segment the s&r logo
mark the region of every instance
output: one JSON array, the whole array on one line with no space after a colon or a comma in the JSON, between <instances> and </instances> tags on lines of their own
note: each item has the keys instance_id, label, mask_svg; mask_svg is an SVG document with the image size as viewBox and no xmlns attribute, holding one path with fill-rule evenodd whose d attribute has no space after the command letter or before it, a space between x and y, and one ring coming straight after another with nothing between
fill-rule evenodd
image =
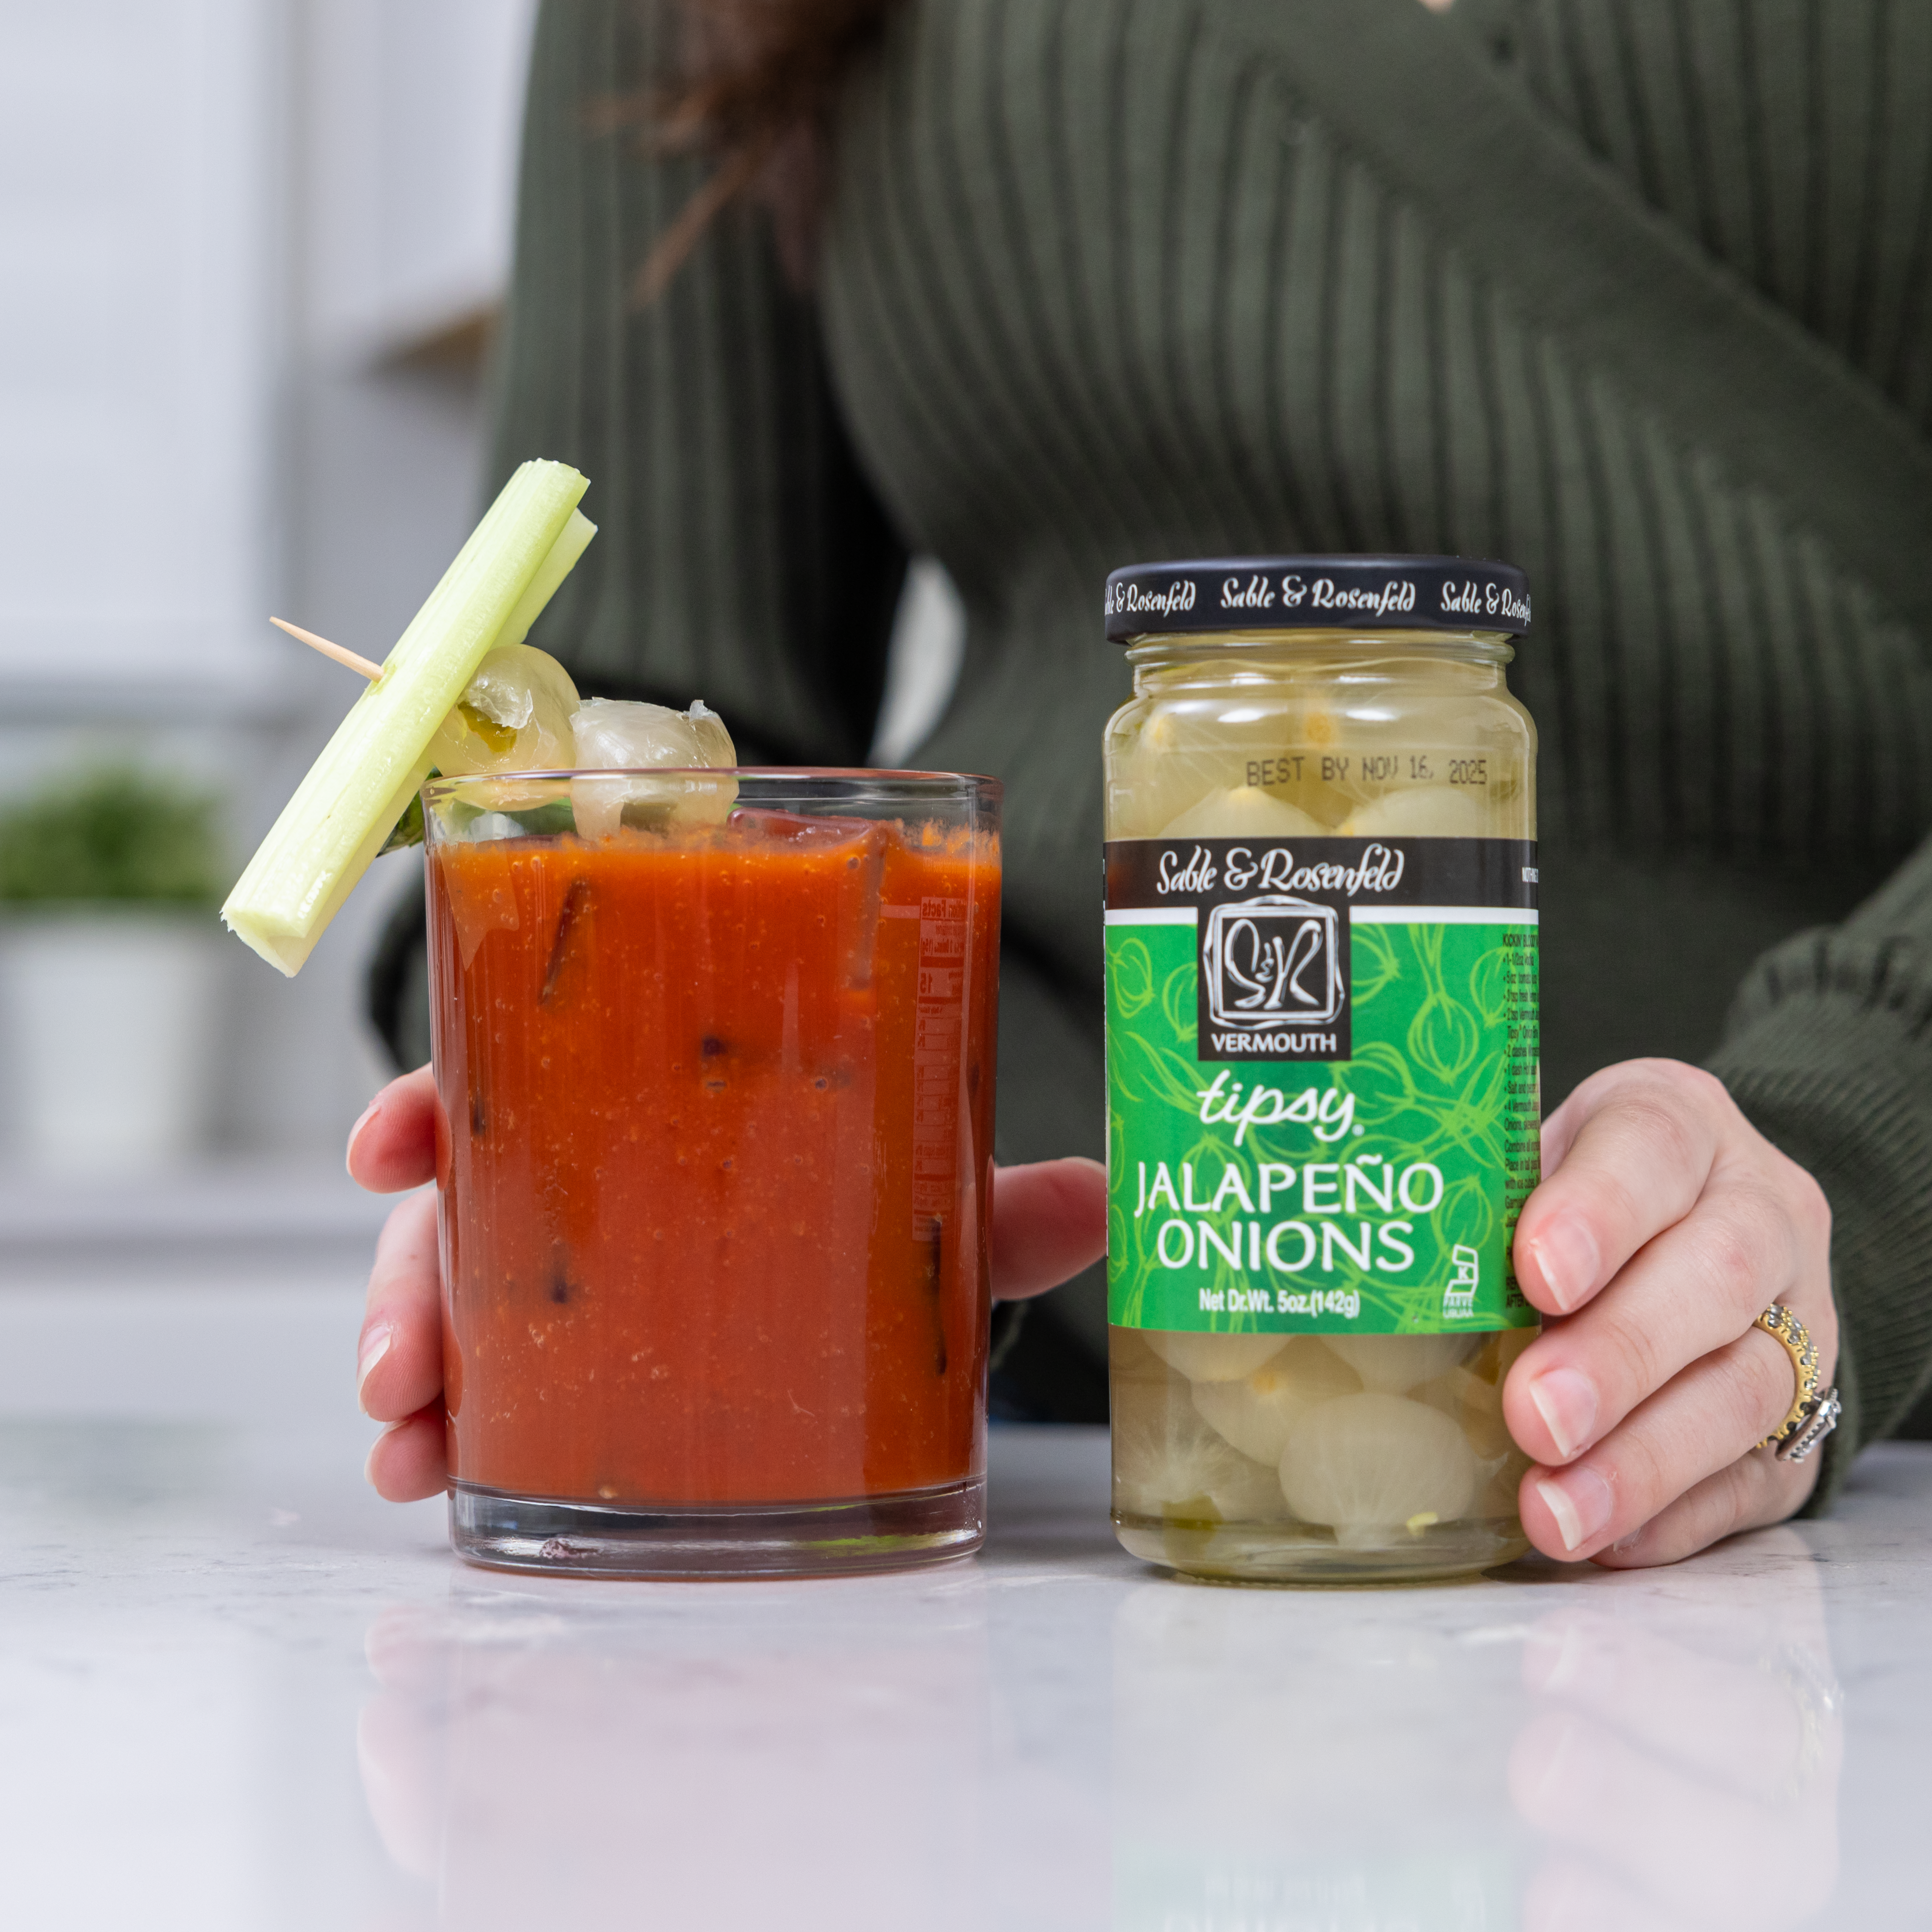
<instances>
[{"instance_id":1,"label":"s&r logo","mask_svg":"<svg viewBox=\"0 0 1932 1932\"><path fill-rule=\"evenodd\" d=\"M1204 920L1200 964L1204 1045L1211 1041L1214 1058L1337 1058L1347 1056L1348 1042L1330 1031L1343 1013L1348 983L1339 909L1286 894L1266 894L1214 908Z\"/></svg>"}]
</instances>

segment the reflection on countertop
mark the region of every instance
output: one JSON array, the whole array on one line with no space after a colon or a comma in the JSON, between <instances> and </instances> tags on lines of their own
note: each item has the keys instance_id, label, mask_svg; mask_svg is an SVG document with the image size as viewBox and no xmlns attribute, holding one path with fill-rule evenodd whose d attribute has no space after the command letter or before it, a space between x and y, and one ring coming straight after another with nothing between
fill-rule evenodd
<instances>
[{"instance_id":1,"label":"reflection on countertop","mask_svg":"<svg viewBox=\"0 0 1932 1932\"><path fill-rule=\"evenodd\" d=\"M3 1643L9 1735L0 1826L22 1926L502 1928L614 1922L715 1927L1111 1928L1128 1932L1394 1932L1394 1928L1784 1928L1925 1922L1915 1848L1932 1687L1922 1634L1932 1564L1932 1451L1885 1448L1864 1460L1834 1517L1746 1538L1672 1571L1612 1574L1537 1563L1451 1587L1285 1592L1175 1583L1119 1553L1104 1522L1106 1438L1099 1431L996 1431L992 1543L984 1558L912 1576L808 1584L626 1585L491 1576L452 1562L434 1506L388 1511L360 1492L350 1436L41 1423L0 1427L0 1504L9 1543Z\"/></svg>"},{"instance_id":2,"label":"reflection on countertop","mask_svg":"<svg viewBox=\"0 0 1932 1932\"><path fill-rule=\"evenodd\" d=\"M1642 1576L1576 1575L1539 1564L1424 1607L1412 1592L1345 1604L1328 1598L1307 1624L1287 1628L1276 1606L1252 1592L1185 1592L1147 1582L1128 1591L1114 1626L1115 1925L1123 1927L1660 1927L1772 1932L1802 1924L1829 1898L1838 1868L1837 1804L1842 1726L1817 1568L1798 1534L1782 1529L1716 1556L1690 1590L1662 1594Z\"/></svg>"}]
</instances>

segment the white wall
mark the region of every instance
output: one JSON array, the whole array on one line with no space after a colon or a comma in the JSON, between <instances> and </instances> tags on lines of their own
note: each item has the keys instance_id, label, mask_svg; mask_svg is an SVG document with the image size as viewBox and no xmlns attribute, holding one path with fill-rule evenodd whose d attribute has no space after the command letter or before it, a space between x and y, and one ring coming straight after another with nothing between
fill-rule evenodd
<instances>
[{"instance_id":1,"label":"white wall","mask_svg":"<svg viewBox=\"0 0 1932 1932\"><path fill-rule=\"evenodd\" d=\"M496 301L508 278L516 148L535 0L308 0L302 8L299 62L305 120L304 156L308 212L303 232L302 323L306 342L325 358L357 364L394 350Z\"/></svg>"},{"instance_id":2,"label":"white wall","mask_svg":"<svg viewBox=\"0 0 1932 1932\"><path fill-rule=\"evenodd\" d=\"M176 678L229 692L251 687L268 654L256 621L278 553L272 422L283 278L280 250L286 176L277 128L282 24L277 0L61 0L61 4L8 7L0 72L0 562L8 593L0 602L0 697L34 696L52 686L124 706L128 690Z\"/></svg>"}]
</instances>

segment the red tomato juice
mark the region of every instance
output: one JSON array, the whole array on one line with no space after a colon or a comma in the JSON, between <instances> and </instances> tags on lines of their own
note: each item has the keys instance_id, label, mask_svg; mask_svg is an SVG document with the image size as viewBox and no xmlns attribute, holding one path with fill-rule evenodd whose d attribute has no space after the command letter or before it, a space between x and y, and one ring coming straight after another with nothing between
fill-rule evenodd
<instances>
[{"instance_id":1,"label":"red tomato juice","mask_svg":"<svg viewBox=\"0 0 1932 1932\"><path fill-rule=\"evenodd\" d=\"M440 844L429 857L429 908L440 1132L449 1466L460 1482L529 1497L643 1505L782 1502L875 1496L955 1482L982 1472L1000 870L996 839L914 826L742 812L716 829Z\"/></svg>"}]
</instances>

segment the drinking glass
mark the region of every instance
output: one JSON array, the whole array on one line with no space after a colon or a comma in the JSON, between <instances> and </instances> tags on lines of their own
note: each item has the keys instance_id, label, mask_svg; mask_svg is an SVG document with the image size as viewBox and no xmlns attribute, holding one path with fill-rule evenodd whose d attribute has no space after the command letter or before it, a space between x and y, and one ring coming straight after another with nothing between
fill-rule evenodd
<instances>
[{"instance_id":1,"label":"drinking glass","mask_svg":"<svg viewBox=\"0 0 1932 1932\"><path fill-rule=\"evenodd\" d=\"M988 1262L1000 898L999 786L976 776L868 772L746 770L516 774L433 782L424 790L452 1541L466 1558L504 1568L665 1576L798 1574L895 1568L969 1552L983 1540Z\"/></svg>"}]
</instances>

